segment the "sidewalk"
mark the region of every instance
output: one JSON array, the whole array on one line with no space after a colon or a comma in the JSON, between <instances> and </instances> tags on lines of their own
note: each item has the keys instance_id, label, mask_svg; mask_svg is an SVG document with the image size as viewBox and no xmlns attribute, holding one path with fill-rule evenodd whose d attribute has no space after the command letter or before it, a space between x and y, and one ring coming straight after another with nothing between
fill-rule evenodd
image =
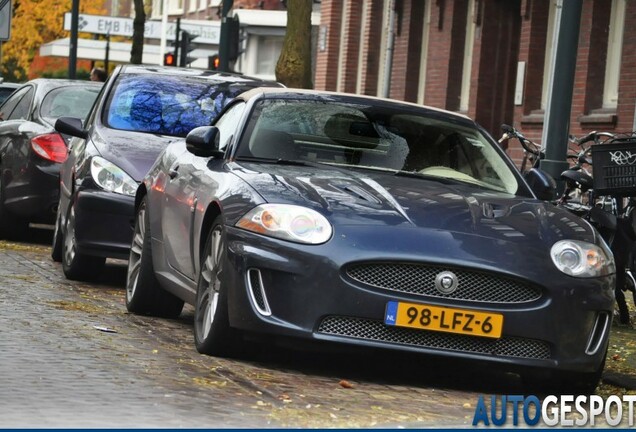
<instances>
[{"instance_id":1,"label":"sidewalk","mask_svg":"<svg viewBox=\"0 0 636 432\"><path fill-rule=\"evenodd\" d=\"M614 324L611 333L607 359L605 370L603 376L603 383L598 390L602 391L605 385L609 385L624 388L629 394L636 394L636 329L632 326L618 326ZM635 319L632 315L632 323Z\"/></svg>"}]
</instances>

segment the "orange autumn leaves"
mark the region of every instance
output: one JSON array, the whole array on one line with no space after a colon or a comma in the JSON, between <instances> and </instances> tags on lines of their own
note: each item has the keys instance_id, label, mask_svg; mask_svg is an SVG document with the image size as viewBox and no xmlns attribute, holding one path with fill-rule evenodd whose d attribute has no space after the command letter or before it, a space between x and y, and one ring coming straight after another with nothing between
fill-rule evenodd
<instances>
[{"instance_id":1,"label":"orange autumn leaves","mask_svg":"<svg viewBox=\"0 0 636 432\"><path fill-rule=\"evenodd\" d=\"M10 41L2 43L2 63L0 67L0 72L3 76L12 75L19 79L23 80L27 78L30 66L41 45L59 38L69 37L69 32L63 30L64 14L71 11L72 0L23 0L14 2ZM80 1L80 13L95 14L100 15L105 14L104 0L92 1ZM7 70L8 65L13 65L17 70L13 73Z\"/></svg>"}]
</instances>

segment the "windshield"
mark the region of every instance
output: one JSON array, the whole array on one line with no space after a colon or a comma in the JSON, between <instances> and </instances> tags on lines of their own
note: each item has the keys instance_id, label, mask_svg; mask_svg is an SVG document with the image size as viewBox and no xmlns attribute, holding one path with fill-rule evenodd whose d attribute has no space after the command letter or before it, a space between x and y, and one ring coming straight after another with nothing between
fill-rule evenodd
<instances>
[{"instance_id":1,"label":"windshield","mask_svg":"<svg viewBox=\"0 0 636 432\"><path fill-rule=\"evenodd\" d=\"M121 75L106 108L105 122L107 126L117 129L183 137L196 127L209 125L223 107L237 95L253 86L248 83L231 83L193 77L158 75L131 75Z\"/></svg>"},{"instance_id":2,"label":"windshield","mask_svg":"<svg viewBox=\"0 0 636 432\"><path fill-rule=\"evenodd\" d=\"M447 115L405 106L402 112L396 105L360 105L328 100L281 100L267 99L257 103L252 118L237 153L237 157L250 157L310 161L355 167L453 179L457 181L475 184L493 190L516 193L519 185L511 168L484 135L472 124Z\"/></svg>"},{"instance_id":3,"label":"windshield","mask_svg":"<svg viewBox=\"0 0 636 432\"><path fill-rule=\"evenodd\" d=\"M45 96L41 104L40 111L40 116L52 125L58 117L66 116L84 119L90 110L100 90L100 87L74 86L66 86L53 89Z\"/></svg>"}]
</instances>

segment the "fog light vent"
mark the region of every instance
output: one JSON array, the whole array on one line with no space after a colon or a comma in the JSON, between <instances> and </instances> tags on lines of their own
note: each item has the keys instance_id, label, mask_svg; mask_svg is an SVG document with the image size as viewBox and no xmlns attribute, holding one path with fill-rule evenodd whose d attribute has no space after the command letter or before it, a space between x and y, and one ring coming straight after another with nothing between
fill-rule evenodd
<instances>
[{"instance_id":1,"label":"fog light vent","mask_svg":"<svg viewBox=\"0 0 636 432\"><path fill-rule=\"evenodd\" d=\"M596 354L601 347L606 337L609 330L610 323L610 319L609 314L605 312L601 312L598 316L592 329L587 347L585 351L586 354L591 355Z\"/></svg>"},{"instance_id":2,"label":"fog light vent","mask_svg":"<svg viewBox=\"0 0 636 432\"><path fill-rule=\"evenodd\" d=\"M271 316L271 311L266 297L263 283L260 270L256 269L248 269L248 290L253 304L258 312L262 315L267 316Z\"/></svg>"}]
</instances>

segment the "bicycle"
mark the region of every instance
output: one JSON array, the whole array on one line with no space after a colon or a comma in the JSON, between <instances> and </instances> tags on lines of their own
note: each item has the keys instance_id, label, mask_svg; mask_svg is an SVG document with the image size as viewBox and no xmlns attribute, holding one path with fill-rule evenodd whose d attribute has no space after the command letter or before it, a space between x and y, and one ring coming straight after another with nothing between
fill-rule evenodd
<instances>
[{"instance_id":1,"label":"bicycle","mask_svg":"<svg viewBox=\"0 0 636 432\"><path fill-rule=\"evenodd\" d=\"M630 291L636 304L636 225L636 197L632 196L625 198L621 195L609 193L605 195L599 194L597 188L598 182L589 172L588 167L594 167L593 152L594 146L617 142L617 135L607 132L593 131L582 137L569 136L569 142L579 147L574 150L570 147L566 158L571 162L570 167L561 173L561 178L565 183L564 191L553 203L588 221L596 228L607 243L615 256L617 277L615 291L619 322L623 324L630 324L629 309L626 302L624 292ZM528 167L537 168L545 154L543 148L525 137L512 126L502 125L503 134L498 143L516 137L524 151L524 157L519 169L524 173ZM636 195L635 187L632 195Z\"/></svg>"}]
</instances>

